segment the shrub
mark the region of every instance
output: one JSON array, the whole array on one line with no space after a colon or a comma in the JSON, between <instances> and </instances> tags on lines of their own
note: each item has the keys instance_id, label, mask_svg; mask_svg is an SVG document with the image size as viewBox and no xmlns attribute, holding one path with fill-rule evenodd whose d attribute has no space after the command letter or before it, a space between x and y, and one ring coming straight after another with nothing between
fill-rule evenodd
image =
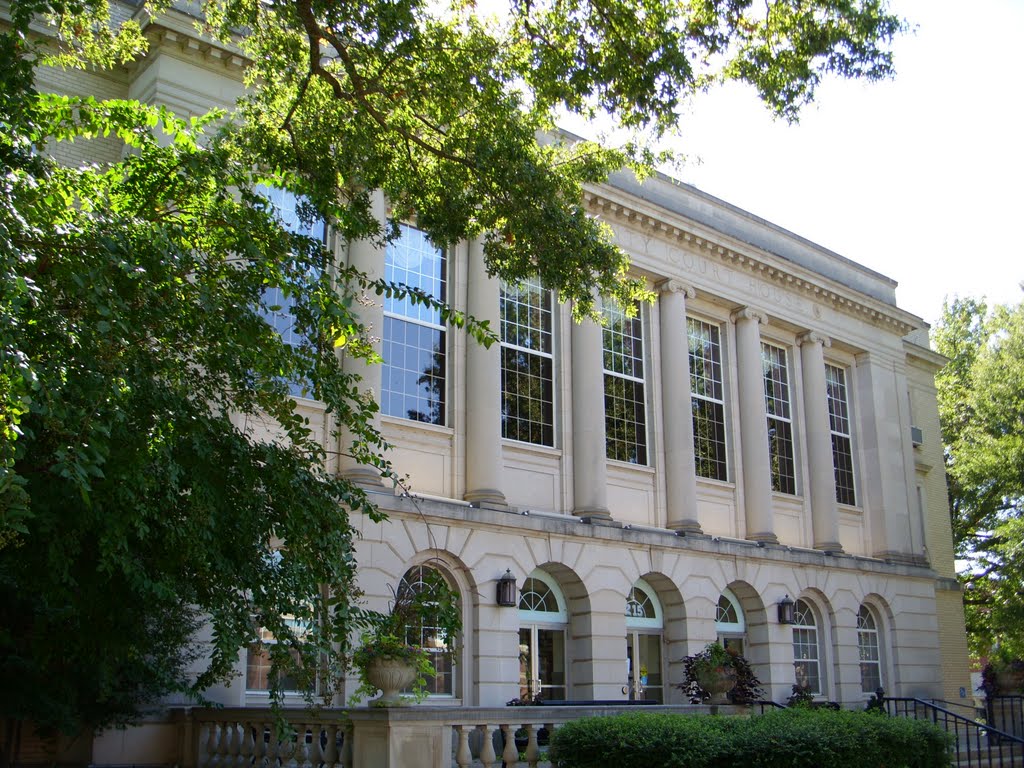
<instances>
[{"instance_id":1,"label":"shrub","mask_svg":"<svg viewBox=\"0 0 1024 768\"><path fill-rule=\"evenodd\" d=\"M772 711L764 715L747 718L645 713L633 713L607 718L585 718L564 725L552 735L549 757L556 768L633 768L712 768L725 765L741 765L745 768L879 768L948 768L950 736L930 723L902 718L880 718L860 712L793 709Z\"/></svg>"}]
</instances>

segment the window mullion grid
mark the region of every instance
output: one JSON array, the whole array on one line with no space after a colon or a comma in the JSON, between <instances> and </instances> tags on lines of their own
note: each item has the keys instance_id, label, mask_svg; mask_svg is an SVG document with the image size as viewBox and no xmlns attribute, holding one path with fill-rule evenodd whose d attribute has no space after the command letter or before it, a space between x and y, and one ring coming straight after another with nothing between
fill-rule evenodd
<instances>
[{"instance_id":1,"label":"window mullion grid","mask_svg":"<svg viewBox=\"0 0 1024 768\"><path fill-rule=\"evenodd\" d=\"M447 395L447 333L436 308L412 303L409 299L384 298L384 375L382 383L381 408L384 414L434 424L445 424ZM388 245L385 260L385 277L388 281L419 289L441 301L446 301L447 285L446 274L447 262L444 251L431 245L422 231L402 223L399 239Z\"/></svg>"},{"instance_id":2,"label":"window mullion grid","mask_svg":"<svg viewBox=\"0 0 1024 768\"><path fill-rule=\"evenodd\" d=\"M552 325L554 315L550 293L534 280L524 282L519 288L503 286L500 314L501 352L502 436L508 439L554 447L554 359ZM522 338L537 341L529 346L519 343ZM525 323L521 322L522 311L526 312Z\"/></svg>"},{"instance_id":3,"label":"window mullion grid","mask_svg":"<svg viewBox=\"0 0 1024 768\"><path fill-rule=\"evenodd\" d=\"M643 465L647 464L646 386L644 372L643 324L640 313L630 319L619 307L605 305L604 310L607 323L602 332L603 347L607 458Z\"/></svg>"},{"instance_id":4,"label":"window mullion grid","mask_svg":"<svg viewBox=\"0 0 1024 768\"><path fill-rule=\"evenodd\" d=\"M853 463L852 440L849 415L849 401L845 370L834 365L826 365L827 394L829 411L836 493L836 499L838 503L852 506L856 504Z\"/></svg>"},{"instance_id":5,"label":"window mullion grid","mask_svg":"<svg viewBox=\"0 0 1024 768\"><path fill-rule=\"evenodd\" d=\"M719 327L693 318L687 318L688 328L695 457L697 475L724 481L728 479L726 443L724 389Z\"/></svg>"},{"instance_id":6,"label":"window mullion grid","mask_svg":"<svg viewBox=\"0 0 1024 768\"><path fill-rule=\"evenodd\" d=\"M785 349L762 342L762 355L769 440L770 465L773 491L794 495L796 491L794 451L787 353Z\"/></svg>"}]
</instances>

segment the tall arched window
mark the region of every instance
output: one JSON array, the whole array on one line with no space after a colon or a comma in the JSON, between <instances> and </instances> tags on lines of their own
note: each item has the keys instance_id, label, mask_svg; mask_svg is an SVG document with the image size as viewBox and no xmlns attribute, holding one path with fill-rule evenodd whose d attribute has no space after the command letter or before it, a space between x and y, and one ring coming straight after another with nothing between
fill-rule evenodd
<instances>
[{"instance_id":1,"label":"tall arched window","mask_svg":"<svg viewBox=\"0 0 1024 768\"><path fill-rule=\"evenodd\" d=\"M716 634L718 642L727 648L733 648L742 656L745 652L745 620L742 608L734 593L730 589L725 589L719 598L716 610Z\"/></svg>"},{"instance_id":2,"label":"tall arched window","mask_svg":"<svg viewBox=\"0 0 1024 768\"><path fill-rule=\"evenodd\" d=\"M803 600L797 600L794 605L793 649L796 684L814 696L822 694L822 686L820 662L819 637L816 619L810 604Z\"/></svg>"},{"instance_id":3,"label":"tall arched window","mask_svg":"<svg viewBox=\"0 0 1024 768\"><path fill-rule=\"evenodd\" d=\"M861 686L862 692L872 694L882 686L881 660L878 623L868 605L861 605L857 616L858 646L860 665Z\"/></svg>"},{"instance_id":4,"label":"tall arched window","mask_svg":"<svg viewBox=\"0 0 1024 768\"><path fill-rule=\"evenodd\" d=\"M638 579L627 596L625 608L627 668L627 689L630 699L644 699L664 703L661 643L662 645L663 613L655 592L644 580Z\"/></svg>"},{"instance_id":5,"label":"tall arched window","mask_svg":"<svg viewBox=\"0 0 1024 768\"><path fill-rule=\"evenodd\" d=\"M457 662L451 649L456 638L447 638L438 627L432 625L428 617L406 625L406 642L424 647L429 654L435 673L426 680L428 695L435 696L455 696L453 669ZM439 570L428 566L418 565L409 569L403 577L399 585L398 592L399 596L405 591L410 591L415 594L429 593L439 588L442 583L452 586Z\"/></svg>"},{"instance_id":6,"label":"tall arched window","mask_svg":"<svg viewBox=\"0 0 1024 768\"><path fill-rule=\"evenodd\" d=\"M565 599L553 578L543 571L535 570L524 582L521 588L519 608L520 630L520 699L531 699L539 697L549 700L565 699L567 690L566 669L566 629L568 618Z\"/></svg>"}]
</instances>

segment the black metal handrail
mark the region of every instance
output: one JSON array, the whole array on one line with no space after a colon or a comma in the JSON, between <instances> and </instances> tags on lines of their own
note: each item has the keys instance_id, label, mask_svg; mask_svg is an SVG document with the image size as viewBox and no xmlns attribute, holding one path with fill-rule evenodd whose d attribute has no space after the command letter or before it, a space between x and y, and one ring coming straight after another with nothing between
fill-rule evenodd
<instances>
[{"instance_id":1,"label":"black metal handrail","mask_svg":"<svg viewBox=\"0 0 1024 768\"><path fill-rule=\"evenodd\" d=\"M947 700L939 698L931 698L927 700L931 702L931 703L952 709L953 708L957 708L969 710L975 715L979 715L984 712L984 708L972 703L969 704L960 702Z\"/></svg>"},{"instance_id":2,"label":"black metal handrail","mask_svg":"<svg viewBox=\"0 0 1024 768\"><path fill-rule=\"evenodd\" d=\"M1024 753L1024 739L997 729L992 726L958 714L936 704L917 698L884 697L884 706L887 714L931 721L953 735L955 759L957 766L1001 768L1014 765L1016 756L1018 765Z\"/></svg>"},{"instance_id":3,"label":"black metal handrail","mask_svg":"<svg viewBox=\"0 0 1024 768\"><path fill-rule=\"evenodd\" d=\"M995 695L986 697L984 710L986 719L989 724L1002 730L1016 735L1024 733L1024 696L1018 695Z\"/></svg>"}]
</instances>

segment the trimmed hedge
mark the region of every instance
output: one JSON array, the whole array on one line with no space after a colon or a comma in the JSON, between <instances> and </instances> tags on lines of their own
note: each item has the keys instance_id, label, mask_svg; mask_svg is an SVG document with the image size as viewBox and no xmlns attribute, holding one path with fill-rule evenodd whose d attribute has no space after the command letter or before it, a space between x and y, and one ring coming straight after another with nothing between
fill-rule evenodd
<instances>
[{"instance_id":1,"label":"trimmed hedge","mask_svg":"<svg viewBox=\"0 0 1024 768\"><path fill-rule=\"evenodd\" d=\"M555 768L718 768L723 765L754 768L949 768L951 736L928 722L861 712L818 710L795 708L749 717L726 717L648 713L631 713L607 718L585 718L562 725L551 737L549 758Z\"/></svg>"}]
</instances>

